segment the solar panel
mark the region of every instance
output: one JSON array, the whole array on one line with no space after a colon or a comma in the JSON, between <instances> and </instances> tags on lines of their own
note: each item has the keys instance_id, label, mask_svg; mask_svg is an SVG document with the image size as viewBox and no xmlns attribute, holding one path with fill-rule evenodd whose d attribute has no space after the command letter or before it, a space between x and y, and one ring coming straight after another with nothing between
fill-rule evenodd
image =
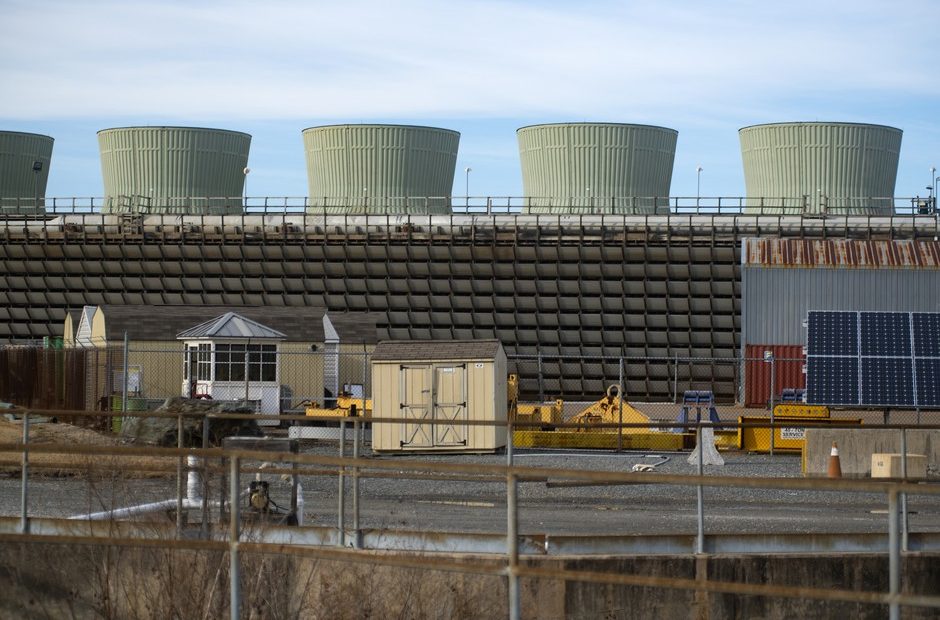
<instances>
[{"instance_id":1,"label":"solar panel","mask_svg":"<svg viewBox=\"0 0 940 620\"><path fill-rule=\"evenodd\" d=\"M858 355L858 335L857 312L810 312L808 319L809 338L807 355Z\"/></svg>"},{"instance_id":2,"label":"solar panel","mask_svg":"<svg viewBox=\"0 0 940 620\"><path fill-rule=\"evenodd\" d=\"M911 356L911 343L910 316L906 313L861 312L861 326L860 335L862 356Z\"/></svg>"},{"instance_id":3,"label":"solar panel","mask_svg":"<svg viewBox=\"0 0 940 620\"><path fill-rule=\"evenodd\" d=\"M812 356L807 358L807 401L816 404L839 405L859 405L858 376L858 358L850 357Z\"/></svg>"},{"instance_id":4,"label":"solar panel","mask_svg":"<svg viewBox=\"0 0 940 620\"><path fill-rule=\"evenodd\" d=\"M915 356L920 357L940 357L940 313L912 313L914 349Z\"/></svg>"},{"instance_id":5,"label":"solar panel","mask_svg":"<svg viewBox=\"0 0 940 620\"><path fill-rule=\"evenodd\" d=\"M922 407L940 407L940 358L923 358L915 360L916 371L917 401L918 405Z\"/></svg>"},{"instance_id":6,"label":"solar panel","mask_svg":"<svg viewBox=\"0 0 940 620\"><path fill-rule=\"evenodd\" d=\"M940 408L940 313L813 311L808 315L807 366L807 401L819 404L894 407Z\"/></svg>"},{"instance_id":7,"label":"solar panel","mask_svg":"<svg viewBox=\"0 0 940 620\"><path fill-rule=\"evenodd\" d=\"M914 406L913 361L910 357L906 358L892 358L862 357L861 361L862 367L862 394L861 403L866 405L889 406Z\"/></svg>"}]
</instances>

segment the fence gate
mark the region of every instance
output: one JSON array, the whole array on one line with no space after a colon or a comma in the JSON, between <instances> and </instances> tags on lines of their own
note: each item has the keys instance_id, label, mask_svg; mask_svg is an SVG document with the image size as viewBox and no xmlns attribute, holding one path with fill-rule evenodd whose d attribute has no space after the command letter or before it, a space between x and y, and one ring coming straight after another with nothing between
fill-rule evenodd
<instances>
[{"instance_id":1,"label":"fence gate","mask_svg":"<svg viewBox=\"0 0 940 620\"><path fill-rule=\"evenodd\" d=\"M446 421L448 424L435 424L433 428L434 446L467 446L467 439L466 372L466 364L446 366L440 365L434 366L433 419L437 421Z\"/></svg>"},{"instance_id":2,"label":"fence gate","mask_svg":"<svg viewBox=\"0 0 940 620\"><path fill-rule=\"evenodd\" d=\"M418 448L427 448L432 447L433 425L419 423L431 418L432 409L431 405L432 401L430 374L431 367L427 365L401 365L400 372L401 417L408 419L414 419L418 423L404 422L403 427L402 438L400 442L401 447Z\"/></svg>"}]
</instances>

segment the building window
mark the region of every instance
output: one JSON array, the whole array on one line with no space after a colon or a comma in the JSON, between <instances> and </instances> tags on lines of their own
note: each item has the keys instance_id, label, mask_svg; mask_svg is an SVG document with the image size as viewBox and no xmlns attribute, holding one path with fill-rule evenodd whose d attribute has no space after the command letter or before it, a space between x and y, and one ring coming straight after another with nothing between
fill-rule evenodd
<instances>
[{"instance_id":1,"label":"building window","mask_svg":"<svg viewBox=\"0 0 940 620\"><path fill-rule=\"evenodd\" d=\"M277 346L273 345L215 344L215 381L245 381L245 374L246 352L248 356L248 380L252 381L275 382L277 375Z\"/></svg>"},{"instance_id":2,"label":"building window","mask_svg":"<svg viewBox=\"0 0 940 620\"><path fill-rule=\"evenodd\" d=\"M207 381L211 380L211 344L200 344L195 346L192 345L188 347L189 359L187 376L191 380Z\"/></svg>"}]
</instances>

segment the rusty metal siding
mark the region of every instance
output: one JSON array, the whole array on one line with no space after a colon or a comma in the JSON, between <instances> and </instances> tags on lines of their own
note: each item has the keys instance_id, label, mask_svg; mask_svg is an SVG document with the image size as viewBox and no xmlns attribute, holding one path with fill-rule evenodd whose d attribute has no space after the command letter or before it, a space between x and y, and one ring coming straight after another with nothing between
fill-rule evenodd
<instances>
[{"instance_id":1,"label":"rusty metal siding","mask_svg":"<svg viewBox=\"0 0 940 620\"><path fill-rule=\"evenodd\" d=\"M803 370L805 359L802 345L778 345L750 344L745 347L745 405L749 407L763 407L768 405L771 391L771 364L764 361L764 351L772 351L774 356L773 389L775 393L775 401L779 402L779 396L783 388L805 388L805 377Z\"/></svg>"},{"instance_id":2,"label":"rusty metal siding","mask_svg":"<svg viewBox=\"0 0 940 620\"><path fill-rule=\"evenodd\" d=\"M845 268L928 269L940 269L940 241L888 240L803 239L751 238L743 241L743 262L747 266L821 268L837 267Z\"/></svg>"},{"instance_id":3,"label":"rusty metal siding","mask_svg":"<svg viewBox=\"0 0 940 620\"><path fill-rule=\"evenodd\" d=\"M782 268L745 266L742 270L742 344L761 343L790 344L805 343L806 331L802 324L810 310L895 311L940 312L940 269L908 269Z\"/></svg>"}]
</instances>

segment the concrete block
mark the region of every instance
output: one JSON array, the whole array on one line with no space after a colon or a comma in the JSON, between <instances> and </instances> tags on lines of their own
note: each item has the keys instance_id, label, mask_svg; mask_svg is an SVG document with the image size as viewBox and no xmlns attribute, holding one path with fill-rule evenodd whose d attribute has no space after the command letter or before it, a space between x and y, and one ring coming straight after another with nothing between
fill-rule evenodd
<instances>
[{"instance_id":1,"label":"concrete block","mask_svg":"<svg viewBox=\"0 0 940 620\"><path fill-rule=\"evenodd\" d=\"M902 455L890 453L874 453L871 460L871 478L902 478ZM907 454L907 479L919 479L926 478L927 468L927 460L925 455L915 454Z\"/></svg>"},{"instance_id":2,"label":"concrete block","mask_svg":"<svg viewBox=\"0 0 940 620\"><path fill-rule=\"evenodd\" d=\"M835 429L807 427L804 457L804 475L809 476L825 476L833 440L838 444L843 475L849 477L867 477L871 475L872 455L878 453L889 453L896 454L901 452L901 431L888 429ZM928 468L937 468L940 464L940 430L907 430L906 434L908 454L925 455Z\"/></svg>"}]
</instances>

